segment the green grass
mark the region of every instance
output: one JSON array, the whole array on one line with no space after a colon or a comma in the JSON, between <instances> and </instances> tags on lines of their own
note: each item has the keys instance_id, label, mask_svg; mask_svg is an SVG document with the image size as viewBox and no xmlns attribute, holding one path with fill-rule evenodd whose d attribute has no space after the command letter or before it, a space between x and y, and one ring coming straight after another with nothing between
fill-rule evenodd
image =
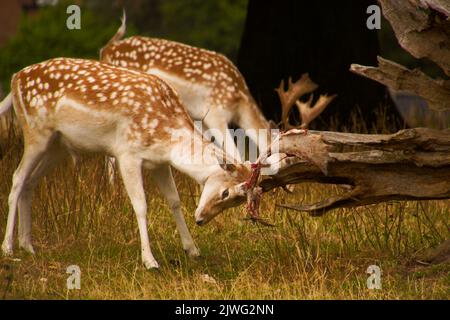
<instances>
[{"instance_id":1,"label":"green grass","mask_svg":"<svg viewBox=\"0 0 450 320\"><path fill-rule=\"evenodd\" d=\"M450 299L450 268L448 264L425 267L414 262L424 250L437 245L449 237L449 201L409 202L393 202L351 209L335 210L320 218L313 218L301 213L276 208L277 203L309 203L341 191L338 187L313 184L296 185L294 194L288 194L281 190L265 195L261 209L262 215L275 224L273 228L253 224L243 219L246 215L244 206L229 210L204 227L195 227L193 216L200 189L192 181L177 172L175 176L182 199L183 209L194 238L202 253L202 258L192 260L185 256L169 209L159 194L149 176L145 177L149 212L149 229L153 252L161 267L159 271L148 271L141 265L139 237L135 218L121 181L110 187L105 178L105 168L101 156L84 161L77 168L69 161L43 180L35 194L33 206L33 235L36 255L32 256L16 248L14 258L0 258L0 299ZM20 159L23 150L15 137L2 144L3 156L0 161L0 236L4 235L7 212L7 198L11 184L12 174ZM367 267L373 264L380 265L382 272L382 290L370 290L366 288ZM81 268L81 290L66 290L66 267L75 264ZM216 281L205 281L205 274Z\"/></svg>"}]
</instances>

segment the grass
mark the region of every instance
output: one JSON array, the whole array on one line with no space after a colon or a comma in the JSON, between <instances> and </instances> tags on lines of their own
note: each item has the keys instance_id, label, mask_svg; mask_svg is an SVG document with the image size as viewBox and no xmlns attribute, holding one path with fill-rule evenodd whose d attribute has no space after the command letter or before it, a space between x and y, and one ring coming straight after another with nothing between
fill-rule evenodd
<instances>
[{"instance_id":1,"label":"grass","mask_svg":"<svg viewBox=\"0 0 450 320\"><path fill-rule=\"evenodd\" d=\"M357 208L336 210L320 218L313 218L301 213L276 208L277 203L313 202L340 191L338 187L313 184L296 185L294 195L278 191L265 195L261 213L276 225L272 228L253 224L243 219L245 215L244 206L229 210L205 227L194 226L193 214L200 190L194 182L177 173L175 178L182 198L183 209L191 231L202 253L202 258L191 260L185 256L169 209L148 175L145 179L149 211L149 229L153 252L161 267L159 271L148 271L141 265L138 229L130 203L120 181L111 186L106 182L104 163L101 157L93 157L76 166L69 161L43 180L35 192L33 207L33 235L36 255L32 256L16 248L14 258L0 258L0 299L450 299L450 265L422 266L416 263L416 257L425 250L438 244L449 237L450 201L408 202L393 202ZM7 212L7 198L11 184L11 177L21 157L22 147L13 136L2 144L3 156L0 161L0 236L4 235ZM77 264L81 269L81 290L66 290L66 267ZM382 290L369 290L366 285L368 265L378 265L382 270Z\"/></svg>"}]
</instances>

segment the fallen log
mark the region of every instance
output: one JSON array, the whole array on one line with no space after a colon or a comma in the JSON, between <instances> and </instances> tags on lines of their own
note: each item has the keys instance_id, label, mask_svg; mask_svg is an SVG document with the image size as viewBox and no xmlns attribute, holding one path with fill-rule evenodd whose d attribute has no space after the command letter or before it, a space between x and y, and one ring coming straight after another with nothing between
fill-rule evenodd
<instances>
[{"instance_id":1,"label":"fallen log","mask_svg":"<svg viewBox=\"0 0 450 320\"><path fill-rule=\"evenodd\" d=\"M308 212L314 216L319 216L335 208L354 207L394 200L426 200L450 198L450 129L441 131L423 128L401 130L394 134L382 134L376 135L300 130L292 130L282 134L277 142L279 155L284 159L279 162L274 161L276 154L271 154L269 150L266 156L260 158L262 163L270 164L272 170L278 170L277 174L262 176L257 186L264 192L291 184L306 182L349 185L351 190L341 195L334 196L317 203L307 205L301 204L282 204L281 207Z\"/></svg>"}]
</instances>

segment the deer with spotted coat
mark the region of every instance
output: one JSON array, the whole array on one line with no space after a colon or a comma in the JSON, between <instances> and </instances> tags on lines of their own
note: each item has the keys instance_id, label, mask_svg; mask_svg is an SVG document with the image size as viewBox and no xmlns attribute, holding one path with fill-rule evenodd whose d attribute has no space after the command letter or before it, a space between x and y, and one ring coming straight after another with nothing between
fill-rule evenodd
<instances>
[{"instance_id":1,"label":"deer with spotted coat","mask_svg":"<svg viewBox=\"0 0 450 320\"><path fill-rule=\"evenodd\" d=\"M250 171L242 164L221 164L226 156L222 150L206 139L198 132L175 91L163 81L155 76L94 61L68 58L56 58L24 68L12 77L11 92L0 104L0 115L13 107L24 136L24 151L22 159L14 174L12 186L8 201L9 209L5 236L2 246L3 253L10 256L13 252L13 236L17 211L19 212L19 245L27 251L34 254L31 238L31 198L33 190L40 179L44 175L67 155L82 152L93 152L102 153L116 158L123 181L137 218L141 242L142 260L146 268L157 268L158 264L151 251L147 227L147 207L142 178L142 168L151 170L156 183L171 207L184 248L190 256L198 256L199 252L190 234L181 211L179 196L171 172L171 165L191 177L203 186L195 216L197 224L204 224L225 209L245 201L245 183ZM185 137L189 135L190 139L172 139L173 132ZM192 154L202 161L191 161L187 158ZM198 144L199 148L191 148L192 144Z\"/></svg>"},{"instance_id":2,"label":"deer with spotted coat","mask_svg":"<svg viewBox=\"0 0 450 320\"><path fill-rule=\"evenodd\" d=\"M223 55L215 52L168 40L138 36L134 36L121 40L126 31L126 20L124 14L120 28L110 41L100 50L100 60L117 66L135 69L158 76L169 83L178 93L193 120L202 120L204 124L211 132L216 144L222 147L232 157L240 161L241 155L234 142L234 138L228 130L229 124L233 123L245 130L250 139L261 149L265 149L271 142L270 125L255 102L242 75L233 63Z\"/></svg>"}]
</instances>

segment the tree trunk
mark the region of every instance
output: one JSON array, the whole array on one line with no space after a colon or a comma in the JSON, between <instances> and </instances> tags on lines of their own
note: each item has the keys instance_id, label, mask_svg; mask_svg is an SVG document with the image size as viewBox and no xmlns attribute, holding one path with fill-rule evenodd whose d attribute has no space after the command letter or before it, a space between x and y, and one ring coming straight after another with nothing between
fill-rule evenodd
<instances>
[{"instance_id":1,"label":"tree trunk","mask_svg":"<svg viewBox=\"0 0 450 320\"><path fill-rule=\"evenodd\" d=\"M261 106L266 117L278 122L280 118L279 100L273 89L279 85L281 79L291 76L296 80L302 73L309 72L311 79L320 85L320 93L338 94L338 96L322 115L320 120L313 122L313 128L326 129L353 129L351 113L355 112L364 120L365 126L369 131L377 122L376 111L380 105L388 107L388 120L390 131L399 128L401 122L400 117L388 96L386 88L382 85L355 75L348 70L352 62L368 65L375 65L379 48L376 30L370 30L366 27L367 7L377 2L372 0L312 1L305 6L305 2L294 0L269 0L263 1L249 0L247 18L238 57L238 66L244 76L255 99Z\"/></svg>"},{"instance_id":2,"label":"tree trunk","mask_svg":"<svg viewBox=\"0 0 450 320\"><path fill-rule=\"evenodd\" d=\"M418 1L398 2L386 0L379 0L383 8L383 13L391 24L402 47L417 58L427 58L437 64L447 76L450 76L450 48L449 44L450 34L450 4L439 0L430 0L422 3ZM430 108L436 111L450 110L450 80L440 79L434 80L419 70L410 70L394 62L378 57L379 67L370 67L352 63L350 70L355 73L382 83L396 90L406 90L417 94L426 99Z\"/></svg>"}]
</instances>

